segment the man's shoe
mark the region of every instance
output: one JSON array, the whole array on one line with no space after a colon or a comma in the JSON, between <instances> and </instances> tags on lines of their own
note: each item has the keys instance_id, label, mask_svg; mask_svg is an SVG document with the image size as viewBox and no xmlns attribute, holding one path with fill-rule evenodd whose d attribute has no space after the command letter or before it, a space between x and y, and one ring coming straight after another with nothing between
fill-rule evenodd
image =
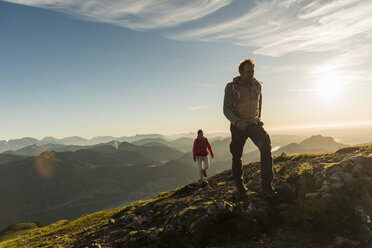
<instances>
[{"instance_id":1,"label":"man's shoe","mask_svg":"<svg viewBox=\"0 0 372 248\"><path fill-rule=\"evenodd\" d=\"M204 187L208 186L209 183L207 183L209 182L203 179L200 179L197 183L199 187Z\"/></svg>"},{"instance_id":2,"label":"man's shoe","mask_svg":"<svg viewBox=\"0 0 372 248\"><path fill-rule=\"evenodd\" d=\"M207 170L203 169L202 170L204 177L207 177L206 171Z\"/></svg>"}]
</instances>

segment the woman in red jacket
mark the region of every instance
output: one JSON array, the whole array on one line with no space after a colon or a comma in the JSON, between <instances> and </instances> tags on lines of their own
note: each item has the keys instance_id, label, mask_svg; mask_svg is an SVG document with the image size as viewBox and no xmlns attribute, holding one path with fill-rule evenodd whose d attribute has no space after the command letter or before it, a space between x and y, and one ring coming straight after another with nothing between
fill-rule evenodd
<instances>
[{"instance_id":1,"label":"woman in red jacket","mask_svg":"<svg viewBox=\"0 0 372 248\"><path fill-rule=\"evenodd\" d=\"M203 136L203 132L202 130L198 130L198 137L195 139L193 147L193 157L194 161L198 161L198 167L201 181L203 180L203 176L207 177L206 171L210 166L208 155L210 151L210 153L212 158L214 158L214 154L212 150L211 146L207 139Z\"/></svg>"}]
</instances>

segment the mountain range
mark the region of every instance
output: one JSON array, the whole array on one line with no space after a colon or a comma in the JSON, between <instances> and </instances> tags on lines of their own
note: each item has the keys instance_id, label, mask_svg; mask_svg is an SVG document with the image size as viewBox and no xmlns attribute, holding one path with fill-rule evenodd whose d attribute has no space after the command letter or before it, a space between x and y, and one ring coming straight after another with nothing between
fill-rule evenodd
<instances>
[{"instance_id":1,"label":"mountain range","mask_svg":"<svg viewBox=\"0 0 372 248\"><path fill-rule=\"evenodd\" d=\"M18 139L4 140L0 140L0 153L6 151L14 151L28 146L35 145L40 146L50 144L72 145L79 146L83 146L94 145L98 144L105 143L115 140L119 142L128 142L130 143L142 140L151 139L161 139L165 141L169 141L172 140L174 144L180 144L181 147L185 140L193 139L197 134L190 132L192 133L173 135L167 135L167 136L159 134L137 134L134 136L124 136L120 137L104 136L100 136L89 139L77 136L68 137L59 139L52 137L46 137L40 140L30 137L26 137ZM229 135L226 133L211 133L209 137L225 137Z\"/></svg>"}]
</instances>

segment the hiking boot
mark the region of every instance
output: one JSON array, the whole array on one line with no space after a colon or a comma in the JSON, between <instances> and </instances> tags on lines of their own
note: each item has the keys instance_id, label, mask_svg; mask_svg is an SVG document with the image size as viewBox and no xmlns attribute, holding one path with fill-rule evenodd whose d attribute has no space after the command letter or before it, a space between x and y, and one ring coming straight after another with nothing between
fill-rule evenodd
<instances>
[{"instance_id":1,"label":"hiking boot","mask_svg":"<svg viewBox=\"0 0 372 248\"><path fill-rule=\"evenodd\" d=\"M202 169L202 170L204 177L207 177L206 169Z\"/></svg>"},{"instance_id":2,"label":"hiking boot","mask_svg":"<svg viewBox=\"0 0 372 248\"><path fill-rule=\"evenodd\" d=\"M267 183L262 185L262 192L265 197L269 198L273 198L277 196L277 193L271 184L272 183L268 184Z\"/></svg>"},{"instance_id":3,"label":"hiking boot","mask_svg":"<svg viewBox=\"0 0 372 248\"><path fill-rule=\"evenodd\" d=\"M197 183L199 187L204 187L208 186L208 181L204 180L205 179L200 179Z\"/></svg>"}]
</instances>

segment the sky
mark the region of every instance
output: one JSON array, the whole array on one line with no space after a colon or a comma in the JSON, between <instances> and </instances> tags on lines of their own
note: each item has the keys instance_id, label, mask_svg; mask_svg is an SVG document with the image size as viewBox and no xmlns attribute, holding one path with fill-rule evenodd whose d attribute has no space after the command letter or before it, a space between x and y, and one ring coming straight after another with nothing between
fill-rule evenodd
<instances>
[{"instance_id":1,"label":"sky","mask_svg":"<svg viewBox=\"0 0 372 248\"><path fill-rule=\"evenodd\" d=\"M168 134L195 131L200 128L207 132L229 132L229 123L222 111L225 85L238 75L238 65L241 59L253 57L256 62L255 78L263 83L263 102L262 119L268 132L302 128L321 127L372 126L372 15L372 0L314 0L268 0L258 1L236 0L68 0L24 0L0 1L0 140L24 137L42 138L46 136L63 137L76 135L88 138L108 135L117 137L148 133Z\"/></svg>"}]
</instances>

